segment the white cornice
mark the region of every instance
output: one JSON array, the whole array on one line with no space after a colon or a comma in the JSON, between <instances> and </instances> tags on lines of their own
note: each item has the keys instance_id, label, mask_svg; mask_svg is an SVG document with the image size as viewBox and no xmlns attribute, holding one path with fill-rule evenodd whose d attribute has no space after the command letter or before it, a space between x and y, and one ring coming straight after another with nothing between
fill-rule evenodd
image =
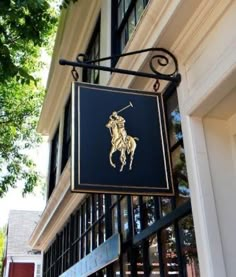
<instances>
[{"instance_id":1,"label":"white cornice","mask_svg":"<svg viewBox=\"0 0 236 277\"><path fill-rule=\"evenodd\" d=\"M204 0L199 6L179 35L178 39L174 42L173 48L178 54L181 58L182 63L185 64L186 68L188 67L188 64L191 64L199 57L195 54L198 52L199 54L199 48L202 42L207 36L214 26L219 20L225 11L232 2L232 0ZM195 50L198 49L198 51Z\"/></svg>"},{"instance_id":2,"label":"white cornice","mask_svg":"<svg viewBox=\"0 0 236 277\"><path fill-rule=\"evenodd\" d=\"M84 52L87 46L90 37L92 33L100 11L100 1L91 1L89 6L87 0L80 0L71 6L65 14L63 13L62 19L60 23L55 44L55 51L52 58L50 72L47 87L47 93L44 101L38 126L38 132L42 133L42 134L51 136L53 134L58 122L70 90L70 84L73 80L71 76L71 68L65 67L59 65L59 59L62 58L74 60L79 52Z\"/></svg>"}]
</instances>

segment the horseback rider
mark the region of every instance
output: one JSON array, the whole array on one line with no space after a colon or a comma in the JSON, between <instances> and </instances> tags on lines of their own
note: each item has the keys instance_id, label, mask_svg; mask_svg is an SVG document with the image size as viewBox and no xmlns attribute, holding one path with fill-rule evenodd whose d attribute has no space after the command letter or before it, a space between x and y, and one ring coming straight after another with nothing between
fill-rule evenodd
<instances>
[{"instance_id":1,"label":"horseback rider","mask_svg":"<svg viewBox=\"0 0 236 277\"><path fill-rule=\"evenodd\" d=\"M109 116L110 120L111 120L117 125L119 134L122 139L123 142L126 146L127 133L125 129L125 124L126 120L121 116L119 116L117 112L114 111L110 117Z\"/></svg>"},{"instance_id":2,"label":"horseback rider","mask_svg":"<svg viewBox=\"0 0 236 277\"><path fill-rule=\"evenodd\" d=\"M110 134L112 138L111 143L111 149L109 154L109 158L110 164L112 167L116 168L116 164L112 161L112 156L114 152L119 151L120 153L120 161L121 163L120 172L122 172L124 167L126 164L126 153L129 155L130 159L129 166L129 170L132 170L132 165L133 163L135 150L137 146L136 141L138 139L137 137L133 137L127 134L125 127L126 120L121 116L117 115L122 111L128 108L133 106L131 102L129 102L129 105L123 108L118 111L114 111L109 117L109 121L108 122L105 126L110 129Z\"/></svg>"}]
</instances>

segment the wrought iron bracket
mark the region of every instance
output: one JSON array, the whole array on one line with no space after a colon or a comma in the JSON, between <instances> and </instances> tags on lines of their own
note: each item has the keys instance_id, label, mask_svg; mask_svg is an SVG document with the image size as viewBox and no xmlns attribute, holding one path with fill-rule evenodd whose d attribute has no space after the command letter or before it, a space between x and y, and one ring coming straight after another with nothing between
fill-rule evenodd
<instances>
[{"instance_id":1,"label":"wrought iron bracket","mask_svg":"<svg viewBox=\"0 0 236 277\"><path fill-rule=\"evenodd\" d=\"M78 67L94 70L105 71L109 72L136 76L155 79L158 80L163 80L173 82L175 82L177 86L181 80L181 76L178 70L178 63L176 57L172 53L167 50L163 48L149 48L145 49L129 52L123 54L106 57L94 60L89 60L85 54L78 54L76 61L69 61L64 59L60 59L59 62L60 65L67 65L73 67L72 72L73 77L78 79L78 74L75 68ZM128 70L114 67L110 67L104 66L99 65L100 62L108 60L116 60L122 57L135 55L140 54L145 52L153 52L154 54L149 61L149 65L151 72L147 72ZM172 70L168 73L162 73L157 70L157 68L161 68L165 67L167 69L171 65Z\"/></svg>"}]
</instances>

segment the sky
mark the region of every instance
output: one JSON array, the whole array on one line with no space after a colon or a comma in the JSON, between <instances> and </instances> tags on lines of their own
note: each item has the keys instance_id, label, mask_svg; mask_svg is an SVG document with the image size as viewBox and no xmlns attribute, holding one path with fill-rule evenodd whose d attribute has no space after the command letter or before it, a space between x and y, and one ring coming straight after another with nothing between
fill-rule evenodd
<instances>
[{"instance_id":1,"label":"sky","mask_svg":"<svg viewBox=\"0 0 236 277\"><path fill-rule=\"evenodd\" d=\"M19 183L16 189L11 188L3 198L0 198L0 228L7 224L8 220L9 210L26 210L43 211L46 203L45 196L43 196L41 188L36 188L34 192L30 194L28 194L24 197L22 197L22 184ZM34 150L30 155L34 160L37 164L37 167L43 178L46 180L47 173L48 169L48 157L49 147L47 142L44 142L40 147Z\"/></svg>"},{"instance_id":2,"label":"sky","mask_svg":"<svg viewBox=\"0 0 236 277\"><path fill-rule=\"evenodd\" d=\"M20 188L16 188L18 189L10 189L7 194L4 198L0 199L0 227L2 227L8 223L8 218L10 209L11 210L32 210L41 211L44 209L45 205L45 201L43 197L39 191L29 195L23 198L21 192Z\"/></svg>"},{"instance_id":3,"label":"sky","mask_svg":"<svg viewBox=\"0 0 236 277\"><path fill-rule=\"evenodd\" d=\"M36 188L34 193L28 194L24 197L22 197L22 184L19 183L16 189L10 188L6 195L2 198L0 198L0 228L7 224L8 220L9 210L28 210L41 211L45 208L46 202L45 198L42 193L41 188ZM48 168L48 160L49 146L47 142L47 138L44 138L44 142L38 148L33 150L33 152L29 153L30 157L35 161L38 170L43 178L46 180ZM42 79L42 84L46 87L49 66L50 64L50 58L47 54L45 50L42 50L41 58L45 65L43 69L39 74Z\"/></svg>"}]
</instances>

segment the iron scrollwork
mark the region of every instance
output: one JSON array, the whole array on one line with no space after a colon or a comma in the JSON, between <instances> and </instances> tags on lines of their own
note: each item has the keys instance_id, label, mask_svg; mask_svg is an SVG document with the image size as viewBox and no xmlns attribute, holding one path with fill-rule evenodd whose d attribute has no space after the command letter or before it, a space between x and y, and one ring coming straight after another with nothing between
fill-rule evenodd
<instances>
[{"instance_id":1,"label":"iron scrollwork","mask_svg":"<svg viewBox=\"0 0 236 277\"><path fill-rule=\"evenodd\" d=\"M79 62L84 62L88 61L88 56L87 55L83 53L79 53L76 58L76 61Z\"/></svg>"},{"instance_id":2,"label":"iron scrollwork","mask_svg":"<svg viewBox=\"0 0 236 277\"><path fill-rule=\"evenodd\" d=\"M160 53L160 54L157 54L151 57L151 59L149 63L150 68L152 71L154 73L158 75L163 74L157 70L155 64L154 66L154 62L156 62L156 65L159 66L163 67L167 67L172 64L171 63L172 61L173 66L172 66L173 68L171 73L166 73L163 75L170 76L175 76L178 72L178 65L176 57L170 52L168 50L161 48L160 48L155 51L160 51ZM161 54L161 53L165 53L163 54Z\"/></svg>"},{"instance_id":3,"label":"iron scrollwork","mask_svg":"<svg viewBox=\"0 0 236 277\"><path fill-rule=\"evenodd\" d=\"M119 55L115 55L94 60L89 60L86 54L82 53L78 54L75 61L70 61L62 59L58 60L60 65L68 65L73 67L72 72L74 79L78 80L78 74L75 68L78 67L86 68L92 70L94 69L122 74L130 75L148 78L152 78L156 80L156 84L159 84L159 80L163 80L173 82L179 84L181 77L178 71L178 63L176 57L169 51L163 48L149 48L125 53ZM130 56L140 54L147 52L160 52L155 54L150 58L149 65L151 72L147 72L128 70L120 68L103 66L98 63L108 60L113 60L113 61L126 56ZM163 73L159 72L159 68L167 70L165 71L171 70L171 72ZM158 90L156 85L156 91Z\"/></svg>"}]
</instances>

